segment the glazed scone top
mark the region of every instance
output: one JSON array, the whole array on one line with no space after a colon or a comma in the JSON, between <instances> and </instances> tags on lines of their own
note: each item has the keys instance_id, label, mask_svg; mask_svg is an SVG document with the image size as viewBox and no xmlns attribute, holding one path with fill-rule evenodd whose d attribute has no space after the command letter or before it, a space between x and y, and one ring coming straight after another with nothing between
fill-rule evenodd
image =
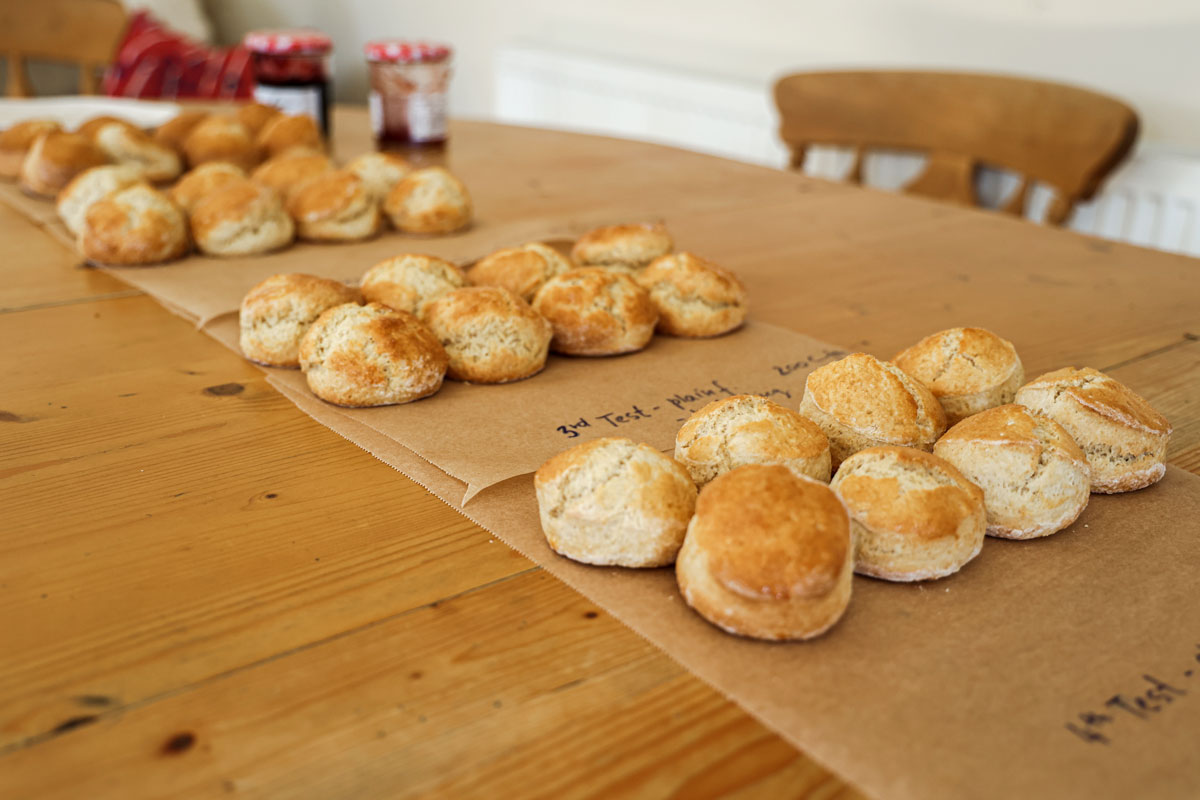
<instances>
[{"instance_id":1,"label":"glazed scone top","mask_svg":"<svg viewBox=\"0 0 1200 800\"><path fill-rule=\"evenodd\" d=\"M267 160L254 169L250 176L252 180L270 187L286 197L296 190L306 181L321 175L334 169L333 161L323 153L303 148L295 148Z\"/></svg>"},{"instance_id":2,"label":"glazed scone top","mask_svg":"<svg viewBox=\"0 0 1200 800\"><path fill-rule=\"evenodd\" d=\"M255 143L262 151L270 156L274 156L294 147L305 147L321 150L325 149L324 142L319 128L312 118L304 114L292 115L281 114L270 118L256 134Z\"/></svg>"},{"instance_id":3,"label":"glazed scone top","mask_svg":"<svg viewBox=\"0 0 1200 800\"><path fill-rule=\"evenodd\" d=\"M188 134L199 124L210 115L209 112L192 110L182 112L158 127L153 134L154 141L177 151L182 151L182 145Z\"/></svg>"},{"instance_id":4,"label":"glazed scone top","mask_svg":"<svg viewBox=\"0 0 1200 800\"><path fill-rule=\"evenodd\" d=\"M456 265L435 256L418 254L402 254L377 263L365 273L360 284L367 299L420 316L427 303L453 290L467 286L467 279Z\"/></svg>"},{"instance_id":5,"label":"glazed scone top","mask_svg":"<svg viewBox=\"0 0 1200 800\"><path fill-rule=\"evenodd\" d=\"M258 103L250 103L240 107L236 113L236 118L253 134L257 134L269 122L277 118L283 113L278 108Z\"/></svg>"},{"instance_id":6,"label":"glazed scone top","mask_svg":"<svg viewBox=\"0 0 1200 800\"><path fill-rule=\"evenodd\" d=\"M412 165L400 156L385 152L369 152L356 157L346 165L346 169L356 174L366 185L370 193L382 202L394 185L413 170Z\"/></svg>"},{"instance_id":7,"label":"glazed scone top","mask_svg":"<svg viewBox=\"0 0 1200 800\"><path fill-rule=\"evenodd\" d=\"M607 226L595 229L586 233L575 242L571 255L573 260L582 265L622 265L637 268L647 265L656 258L671 252L674 242L666 227L660 223L636 223Z\"/></svg>"},{"instance_id":8,"label":"glazed scone top","mask_svg":"<svg viewBox=\"0 0 1200 800\"><path fill-rule=\"evenodd\" d=\"M1024 450L1035 465L1046 458L1045 451L1086 466L1087 461L1083 450L1063 428L1052 420L1017 404L1007 404L971 416L958 423L943 435L935 448L935 453L959 443L979 442Z\"/></svg>"},{"instance_id":9,"label":"glazed scone top","mask_svg":"<svg viewBox=\"0 0 1200 800\"><path fill-rule=\"evenodd\" d=\"M806 381L806 390L819 408L840 422L879 440L900 444L912 442L933 442L945 427L946 421L943 409L925 386L899 368L863 353L855 353L812 371Z\"/></svg>"},{"instance_id":10,"label":"glazed scone top","mask_svg":"<svg viewBox=\"0 0 1200 800\"><path fill-rule=\"evenodd\" d=\"M708 484L700 494L688 537L706 553L712 578L729 591L746 598L780 600L823 597L835 588L850 552L850 525L847 511L833 491L822 483L797 476L783 466L747 465L721 475Z\"/></svg>"},{"instance_id":11,"label":"glazed scone top","mask_svg":"<svg viewBox=\"0 0 1200 800\"><path fill-rule=\"evenodd\" d=\"M692 415L677 432L676 446L685 450L690 460L701 461L715 460L725 462L724 471L731 469L739 454L727 450L730 435L736 434L752 447L754 458L767 462L816 457L829 448L827 437L815 423L798 413L763 397L754 395L738 395L711 402Z\"/></svg>"},{"instance_id":12,"label":"glazed scone top","mask_svg":"<svg viewBox=\"0 0 1200 800\"><path fill-rule=\"evenodd\" d=\"M445 373L448 361L444 348L429 329L413 315L375 303L360 305L348 303L328 309L320 315L301 343L301 360L306 371L317 364L346 373L358 380L370 384L386 384L389 380L388 363L401 362L410 365L416 382Z\"/></svg>"},{"instance_id":13,"label":"glazed scone top","mask_svg":"<svg viewBox=\"0 0 1200 800\"><path fill-rule=\"evenodd\" d=\"M575 268L572 262L553 248L540 242L531 242L518 247L506 248L492 253L477 262L469 271L470 280L475 284L501 286L514 292L527 300L531 300L549 279Z\"/></svg>"},{"instance_id":14,"label":"glazed scone top","mask_svg":"<svg viewBox=\"0 0 1200 800\"><path fill-rule=\"evenodd\" d=\"M1119 424L1157 435L1168 435L1173 431L1169 421L1143 398L1115 379L1093 368L1066 367L1043 375L1028 383L1019 390L1019 395L1027 395L1033 392L1051 394L1046 400L1054 401L1065 395L1088 410Z\"/></svg>"},{"instance_id":15,"label":"glazed scone top","mask_svg":"<svg viewBox=\"0 0 1200 800\"><path fill-rule=\"evenodd\" d=\"M975 393L1005 383L1021 365L1015 349L1010 342L985 329L968 327L950 329L930 335L896 355L892 360L894 364L929 387L935 397Z\"/></svg>"},{"instance_id":16,"label":"glazed scone top","mask_svg":"<svg viewBox=\"0 0 1200 800\"><path fill-rule=\"evenodd\" d=\"M915 448L885 446L865 449L850 456L840 467L831 486L845 501L862 523L869 527L896 531L929 541L956 535L962 522L983 508L984 492L944 459Z\"/></svg>"},{"instance_id":17,"label":"glazed scone top","mask_svg":"<svg viewBox=\"0 0 1200 800\"><path fill-rule=\"evenodd\" d=\"M189 211L208 195L229 184L247 181L245 172L235 164L222 161L216 161L202 164L184 174L169 191L170 198L184 209Z\"/></svg>"},{"instance_id":18,"label":"glazed scone top","mask_svg":"<svg viewBox=\"0 0 1200 800\"><path fill-rule=\"evenodd\" d=\"M324 173L305 182L288 197L288 211L297 221L312 222L358 217L369 210L369 206L374 202L362 181L353 173L343 170Z\"/></svg>"},{"instance_id":19,"label":"glazed scone top","mask_svg":"<svg viewBox=\"0 0 1200 800\"><path fill-rule=\"evenodd\" d=\"M36 139L43 134L61 131L61 126L58 122L51 120L35 120L19 122L0 132L0 151L11 151L22 152L28 150Z\"/></svg>"},{"instance_id":20,"label":"glazed scone top","mask_svg":"<svg viewBox=\"0 0 1200 800\"><path fill-rule=\"evenodd\" d=\"M110 159L91 139L80 134L60 131L51 131L38 136L33 143L26 161L27 168L32 160L39 159L51 165L56 169L67 167L80 171L109 163Z\"/></svg>"},{"instance_id":21,"label":"glazed scone top","mask_svg":"<svg viewBox=\"0 0 1200 800\"><path fill-rule=\"evenodd\" d=\"M647 293L627 274L599 267L573 269L548 280L535 297L534 309L548 317L555 326L556 334L564 339L564 344L575 350L586 350L622 338L630 329L653 328L658 319L658 313Z\"/></svg>"}]
</instances>

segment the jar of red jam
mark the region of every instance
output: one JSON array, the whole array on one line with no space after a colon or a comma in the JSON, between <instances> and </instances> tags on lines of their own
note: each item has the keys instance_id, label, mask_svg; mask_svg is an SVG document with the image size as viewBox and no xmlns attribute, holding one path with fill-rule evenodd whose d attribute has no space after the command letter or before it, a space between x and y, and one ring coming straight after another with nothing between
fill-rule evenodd
<instances>
[{"instance_id":1,"label":"jar of red jam","mask_svg":"<svg viewBox=\"0 0 1200 800\"><path fill-rule=\"evenodd\" d=\"M329 135L329 107L331 102L330 63L332 43L328 36L318 31L305 29L252 31L245 36L244 45L251 53L255 83L254 98L256 102L275 107L288 114L305 114L318 121L325 135Z\"/></svg>"},{"instance_id":2,"label":"jar of red jam","mask_svg":"<svg viewBox=\"0 0 1200 800\"><path fill-rule=\"evenodd\" d=\"M447 138L447 95L451 71L451 47L441 44L395 40L380 40L367 43L365 52L369 68L369 106L377 148L383 150L401 150L420 161L420 152L443 149Z\"/></svg>"}]
</instances>

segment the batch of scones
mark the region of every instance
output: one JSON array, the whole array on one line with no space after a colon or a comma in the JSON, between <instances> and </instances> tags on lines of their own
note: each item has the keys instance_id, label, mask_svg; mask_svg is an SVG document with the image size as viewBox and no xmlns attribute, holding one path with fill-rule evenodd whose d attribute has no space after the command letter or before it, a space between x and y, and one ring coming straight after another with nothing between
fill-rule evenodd
<instances>
[{"instance_id":1,"label":"batch of scones","mask_svg":"<svg viewBox=\"0 0 1200 800\"><path fill-rule=\"evenodd\" d=\"M29 195L55 199L60 218L76 239L79 252L92 263L117 266L154 265L181 258L194 249L211 256L245 256L269 253L287 247L296 239L317 242L353 242L373 237L390 225L403 233L426 236L451 234L469 226L474 212L469 192L459 179L441 167L415 169L400 156L367 152L340 168L328 155L320 130L310 116L285 114L266 105L248 104L229 115L185 110L150 133L110 115L89 119L71 133L49 120L27 120L0 132L0 178L15 179ZM115 226L114 205L104 206L91 226L86 222L92 206L111 201L129 217L123 226Z\"/></svg>"}]
</instances>

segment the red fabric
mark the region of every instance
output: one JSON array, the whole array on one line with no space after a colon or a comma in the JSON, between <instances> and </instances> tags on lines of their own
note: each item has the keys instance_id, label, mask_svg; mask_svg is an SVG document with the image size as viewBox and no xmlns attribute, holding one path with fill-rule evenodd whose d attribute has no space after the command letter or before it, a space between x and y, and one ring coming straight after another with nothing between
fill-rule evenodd
<instances>
[{"instance_id":1,"label":"red fabric","mask_svg":"<svg viewBox=\"0 0 1200 800\"><path fill-rule=\"evenodd\" d=\"M102 85L104 93L111 96L146 98L247 99L252 97L254 83L249 52L243 47L213 48L170 30L143 10L133 14L115 59L106 71Z\"/></svg>"}]
</instances>

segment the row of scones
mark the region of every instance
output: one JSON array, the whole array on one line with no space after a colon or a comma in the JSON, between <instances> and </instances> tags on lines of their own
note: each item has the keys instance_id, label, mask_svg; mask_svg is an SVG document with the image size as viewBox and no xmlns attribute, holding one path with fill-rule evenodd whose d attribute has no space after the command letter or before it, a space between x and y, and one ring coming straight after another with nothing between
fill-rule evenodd
<instances>
[{"instance_id":1,"label":"row of scones","mask_svg":"<svg viewBox=\"0 0 1200 800\"><path fill-rule=\"evenodd\" d=\"M980 553L986 536L1030 540L1063 531L1080 516L1092 493L1119 493L1145 488L1162 478L1171 425L1147 401L1115 379L1091 368L1062 368L1027 382L1013 344L981 328L957 328L935 333L886 362L859 352L810 372L798 411L751 394L724 398L697 411L678 431L673 458L647 445L616 437L589 441L558 454L536 471L535 482L541 525L552 550L583 563L639 568L673 564L685 602L710 622L734 634L770 640L809 640L834 626L851 600L851 572L891 581L926 581L953 575Z\"/></svg>"},{"instance_id":2,"label":"row of scones","mask_svg":"<svg viewBox=\"0 0 1200 800\"><path fill-rule=\"evenodd\" d=\"M437 393L444 377L464 382L498 384L529 378L543 369L550 351L573 356L613 356L645 349L655 333L688 337L715 337L740 327L746 316L746 291L735 275L689 252L673 252L674 242L662 225L628 224L595 229L577 240L569 256L537 241L491 253L466 270L433 255L400 254L368 268L357 289L333 280L298 274L276 274L249 291L240 307L240 346L246 358L266 366L302 368L312 391L324 401L351 407L378 406L410 402Z\"/></svg>"},{"instance_id":3,"label":"row of scones","mask_svg":"<svg viewBox=\"0 0 1200 800\"><path fill-rule=\"evenodd\" d=\"M289 116L262 105L249 105L228 116L186 111L150 134L114 117L96 118L70 134L48 120L27 121L0 133L0 176L16 177L27 194L55 198L58 215L76 239L80 253L91 262L108 265L152 265L176 260L194 249L211 256L244 256L280 251L296 239L320 242L353 242L373 237L389 226L409 235L443 235L467 228L472 218L472 200L463 182L442 167L414 169L403 158L387 153L366 153L339 167L327 154L325 142L311 117Z\"/></svg>"}]
</instances>

